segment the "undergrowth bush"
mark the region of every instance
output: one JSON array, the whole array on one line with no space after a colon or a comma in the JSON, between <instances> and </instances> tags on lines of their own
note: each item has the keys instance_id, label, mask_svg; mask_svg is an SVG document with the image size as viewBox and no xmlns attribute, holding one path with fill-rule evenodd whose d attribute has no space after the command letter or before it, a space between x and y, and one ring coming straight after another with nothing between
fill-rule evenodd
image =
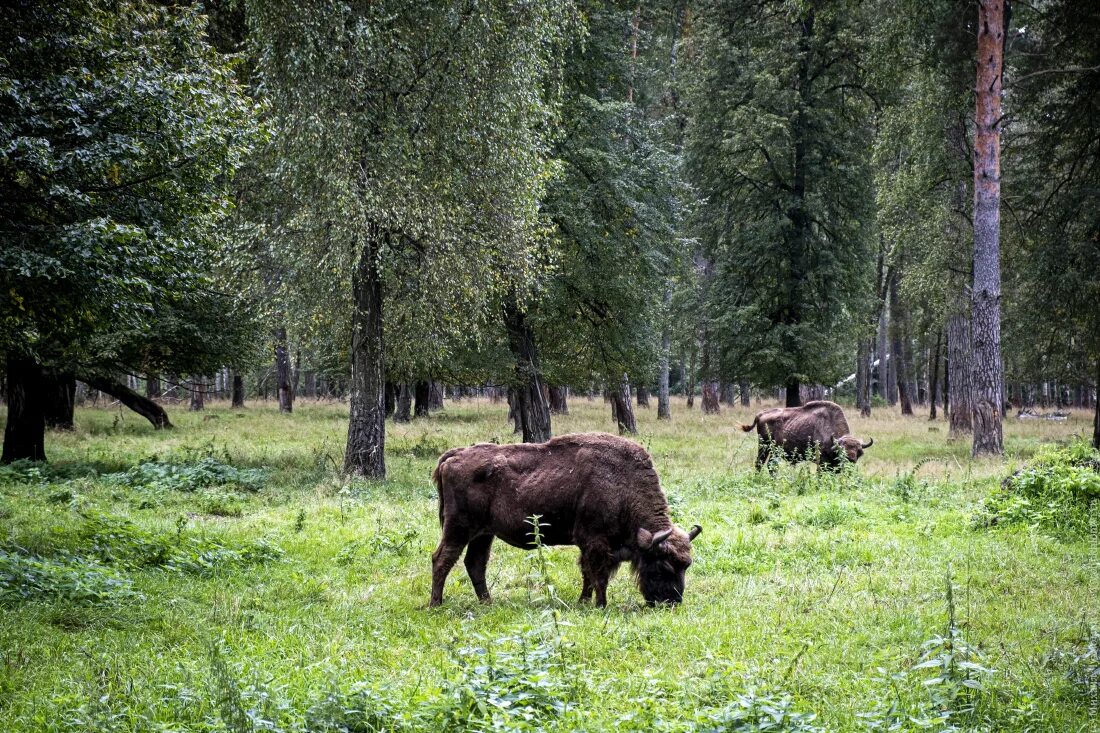
<instances>
[{"instance_id":1,"label":"undergrowth bush","mask_svg":"<svg viewBox=\"0 0 1100 733\"><path fill-rule=\"evenodd\" d=\"M192 492L214 486L252 492L260 491L267 481L267 471L257 468L238 468L208 456L196 462L183 464L154 462L143 462L124 472L102 476L103 481L109 484L156 491L171 491Z\"/></svg>"},{"instance_id":2,"label":"undergrowth bush","mask_svg":"<svg viewBox=\"0 0 1100 733\"><path fill-rule=\"evenodd\" d=\"M826 729L815 724L816 714L796 711L790 696L785 694L772 696L759 694L753 689L738 695L726 706L703 712L689 729L693 733L823 733Z\"/></svg>"},{"instance_id":3,"label":"undergrowth bush","mask_svg":"<svg viewBox=\"0 0 1100 733\"><path fill-rule=\"evenodd\" d=\"M999 487L982 501L974 515L972 522L975 527L1020 524L1077 537L1088 531L1090 507L1094 502L1100 502L1100 453L1083 441L1078 441L1066 446L1042 448L1024 468L1005 478Z\"/></svg>"},{"instance_id":4,"label":"undergrowth bush","mask_svg":"<svg viewBox=\"0 0 1100 733\"><path fill-rule=\"evenodd\" d=\"M233 547L211 537L190 535L184 532L185 522L180 523L175 534L158 533L142 529L127 521L105 514L87 512L81 531L81 548L101 563L131 569L158 567L177 572L196 574L205 574L218 570L248 566L280 558L282 553L281 549L262 539Z\"/></svg>"},{"instance_id":5,"label":"undergrowth bush","mask_svg":"<svg viewBox=\"0 0 1100 733\"><path fill-rule=\"evenodd\" d=\"M22 601L42 599L55 599L81 603L112 602L140 597L132 588L130 580L91 559L65 553L49 558L21 552L11 552L0 549L0 604L9 604Z\"/></svg>"}]
</instances>

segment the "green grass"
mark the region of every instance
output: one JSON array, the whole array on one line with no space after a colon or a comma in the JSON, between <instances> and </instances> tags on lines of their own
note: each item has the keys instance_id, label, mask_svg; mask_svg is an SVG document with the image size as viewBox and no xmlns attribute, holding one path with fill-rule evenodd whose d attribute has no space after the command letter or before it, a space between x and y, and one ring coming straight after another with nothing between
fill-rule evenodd
<instances>
[{"instance_id":1,"label":"green grass","mask_svg":"<svg viewBox=\"0 0 1100 733\"><path fill-rule=\"evenodd\" d=\"M677 403L672 423L657 423L654 410L639 412L639 441L652 452L678 523L703 525L683 607L647 610L625 570L612 583L606 610L576 605L580 584L575 548L546 549L542 557L497 544L488 570L494 604L478 605L460 562L451 575L443 608L429 611L430 559L439 531L431 468L444 448L484 440L513 441L503 407L483 401L454 405L424 421L387 426L389 480L378 485L339 477L347 410L340 405L300 404L292 417L256 403L243 412L216 405L199 415L172 409L176 430L157 434L139 417L115 410L78 409L76 432L47 437L48 468L0 470L0 550L21 559L0 565L0 582L14 587L32 557L38 576L32 593L0 595L0 731L136 730L766 730L752 721L769 701L818 717L771 730L863 730L863 714L897 705L915 718L935 718L933 674L910 669L922 658L924 641L948 633L947 574L952 573L957 628L991 673L979 692L960 696L953 721L960 729L1000 731L1090 731L1100 726L1095 705L1056 662L1080 647L1087 624L1097 622L1100 563L1094 542L1054 537L1024 526L974 530L971 515L997 482L1045 443L1086 431L1088 415L1076 413L1068 423L1006 422L1007 461L969 461L969 444L947 442L945 425L878 411L873 421L852 420L854 431L877 440L854 474L819 476L812 467L782 468L774 478L751 471L755 440L737 427L752 415L741 409L706 418ZM555 420L555 432L611 428L607 406L573 398L571 416ZM903 717L898 730L924 730Z\"/></svg>"}]
</instances>

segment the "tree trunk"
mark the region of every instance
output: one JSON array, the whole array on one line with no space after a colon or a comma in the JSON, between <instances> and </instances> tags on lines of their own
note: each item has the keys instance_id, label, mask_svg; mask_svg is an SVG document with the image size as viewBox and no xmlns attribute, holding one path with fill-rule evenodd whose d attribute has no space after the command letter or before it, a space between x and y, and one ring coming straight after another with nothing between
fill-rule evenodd
<instances>
[{"instance_id":1,"label":"tree trunk","mask_svg":"<svg viewBox=\"0 0 1100 733\"><path fill-rule=\"evenodd\" d=\"M686 381L687 403L687 409L693 409L694 405L696 365L696 348L692 347Z\"/></svg>"},{"instance_id":2,"label":"tree trunk","mask_svg":"<svg viewBox=\"0 0 1100 733\"><path fill-rule=\"evenodd\" d=\"M972 432L972 402L970 356L971 341L969 319L965 313L956 313L949 318L947 338L948 350L947 377L949 396L949 436L953 438Z\"/></svg>"},{"instance_id":3,"label":"tree trunk","mask_svg":"<svg viewBox=\"0 0 1100 733\"><path fill-rule=\"evenodd\" d=\"M377 265L383 243L383 233L376 224L370 223L365 234L365 239L352 280L353 309L352 316L351 379L349 424L344 466L345 473L376 479L385 478L385 392L383 308L382 278Z\"/></svg>"},{"instance_id":4,"label":"tree trunk","mask_svg":"<svg viewBox=\"0 0 1100 733\"><path fill-rule=\"evenodd\" d=\"M1100 450L1100 359L1097 360L1097 370L1096 393L1094 401L1094 429L1092 443L1094 448Z\"/></svg>"},{"instance_id":5,"label":"tree trunk","mask_svg":"<svg viewBox=\"0 0 1100 733\"><path fill-rule=\"evenodd\" d=\"M664 295L664 301L665 311L663 315L663 320L658 375L658 407L657 416L659 420L671 420L670 403L670 368L671 342L669 317L668 310L671 303L671 287L666 283Z\"/></svg>"},{"instance_id":6,"label":"tree trunk","mask_svg":"<svg viewBox=\"0 0 1100 733\"><path fill-rule=\"evenodd\" d=\"M888 401L887 388L887 324L885 307L880 307L876 344L876 358L878 363L876 369L877 377L874 381L874 394L884 401Z\"/></svg>"},{"instance_id":7,"label":"tree trunk","mask_svg":"<svg viewBox=\"0 0 1100 733\"><path fill-rule=\"evenodd\" d=\"M552 414L565 415L569 415L568 404L568 387L562 386L552 386L549 391L550 395L550 410Z\"/></svg>"},{"instance_id":8,"label":"tree trunk","mask_svg":"<svg viewBox=\"0 0 1100 733\"><path fill-rule=\"evenodd\" d=\"M518 407L518 402L515 388L509 387L507 391L507 402L509 409L507 418L513 425L513 434L523 434L523 426Z\"/></svg>"},{"instance_id":9,"label":"tree trunk","mask_svg":"<svg viewBox=\"0 0 1100 733\"><path fill-rule=\"evenodd\" d=\"M636 390L636 399L638 407L649 409L650 407L649 392L646 387L639 385Z\"/></svg>"},{"instance_id":10,"label":"tree trunk","mask_svg":"<svg viewBox=\"0 0 1100 733\"><path fill-rule=\"evenodd\" d=\"M161 387L159 376L151 375L146 375L146 397L151 400L157 399L160 397Z\"/></svg>"},{"instance_id":11,"label":"tree trunk","mask_svg":"<svg viewBox=\"0 0 1100 733\"><path fill-rule=\"evenodd\" d=\"M900 273L895 270L889 286L891 337L894 371L896 383L896 393L901 406L901 415L913 415L910 390L908 351L905 341L909 337L905 330L906 318L901 307L898 292Z\"/></svg>"},{"instance_id":12,"label":"tree trunk","mask_svg":"<svg viewBox=\"0 0 1100 733\"><path fill-rule=\"evenodd\" d=\"M104 378L86 375L78 375L79 379L91 387L111 396L130 409L149 420L155 429L172 428L168 415L160 405L148 399L120 383Z\"/></svg>"},{"instance_id":13,"label":"tree trunk","mask_svg":"<svg viewBox=\"0 0 1100 733\"><path fill-rule=\"evenodd\" d=\"M444 409L444 385L440 382L432 380L429 384L429 396L428 403L429 411L436 411Z\"/></svg>"},{"instance_id":14,"label":"tree trunk","mask_svg":"<svg viewBox=\"0 0 1100 733\"><path fill-rule=\"evenodd\" d=\"M704 414L720 414L721 410L720 401L720 387L717 381L707 379L702 382L702 410Z\"/></svg>"},{"instance_id":15,"label":"tree trunk","mask_svg":"<svg viewBox=\"0 0 1100 733\"><path fill-rule=\"evenodd\" d=\"M856 401L861 417L870 417L872 413L871 406L871 395L870 386L871 376L870 353L872 345L871 340L860 337L857 349L857 362L855 390L856 394Z\"/></svg>"},{"instance_id":16,"label":"tree trunk","mask_svg":"<svg viewBox=\"0 0 1100 733\"><path fill-rule=\"evenodd\" d=\"M937 405L939 397L939 391L940 387L939 382L942 336L941 332L937 331L935 344L929 365L929 392L928 397L930 405L930 412L929 419L934 421L937 417Z\"/></svg>"},{"instance_id":17,"label":"tree trunk","mask_svg":"<svg viewBox=\"0 0 1100 733\"><path fill-rule=\"evenodd\" d=\"M635 417L630 398L630 384L627 376L625 373L618 388L612 391L611 396L614 417L620 434L627 433L636 434L637 430Z\"/></svg>"},{"instance_id":18,"label":"tree trunk","mask_svg":"<svg viewBox=\"0 0 1100 733\"><path fill-rule=\"evenodd\" d=\"M415 402L414 409L414 418L427 418L430 410L429 406L431 388L429 381L417 381L414 387L414 398Z\"/></svg>"},{"instance_id":19,"label":"tree trunk","mask_svg":"<svg viewBox=\"0 0 1100 733\"><path fill-rule=\"evenodd\" d=\"M32 360L24 359L9 353L6 362L6 395L8 408L3 448L0 463L9 463L20 460L46 461L44 446L46 424L44 395L46 384L42 368Z\"/></svg>"},{"instance_id":20,"label":"tree trunk","mask_svg":"<svg viewBox=\"0 0 1100 733\"><path fill-rule=\"evenodd\" d=\"M402 423L410 422L412 418L412 411L413 391L407 382L403 382L397 385L395 409L394 418L395 422Z\"/></svg>"},{"instance_id":21,"label":"tree trunk","mask_svg":"<svg viewBox=\"0 0 1100 733\"><path fill-rule=\"evenodd\" d=\"M978 37L974 161L974 237L972 307L972 354L974 455L1003 455L1002 415L1003 399L1003 367L1001 358L1000 325L1001 278L1000 269L1000 131L1005 21L1005 0L978 0Z\"/></svg>"},{"instance_id":22,"label":"tree trunk","mask_svg":"<svg viewBox=\"0 0 1100 733\"><path fill-rule=\"evenodd\" d=\"M738 385L740 396L740 403L742 407L751 407L751 391L749 383L745 381L740 381Z\"/></svg>"},{"instance_id":23,"label":"tree trunk","mask_svg":"<svg viewBox=\"0 0 1100 733\"><path fill-rule=\"evenodd\" d=\"M384 411L387 418L394 416L396 408L397 396L397 386L392 382L386 381L384 389Z\"/></svg>"},{"instance_id":24,"label":"tree trunk","mask_svg":"<svg viewBox=\"0 0 1100 733\"><path fill-rule=\"evenodd\" d=\"M789 377L785 386L785 406L790 407L797 407L801 405L800 384L799 380L794 377Z\"/></svg>"},{"instance_id":25,"label":"tree trunk","mask_svg":"<svg viewBox=\"0 0 1100 733\"><path fill-rule=\"evenodd\" d=\"M515 405L522 428L523 443L542 443L551 438L551 417L542 382L542 376L539 369L536 346L533 332L526 318L526 314L513 302L508 302L504 309L504 319L509 341L509 347L515 361L514 371Z\"/></svg>"},{"instance_id":26,"label":"tree trunk","mask_svg":"<svg viewBox=\"0 0 1100 733\"><path fill-rule=\"evenodd\" d=\"M190 381L190 396L189 411L200 411L204 410L205 404L205 399L206 385L204 377L193 377Z\"/></svg>"},{"instance_id":27,"label":"tree trunk","mask_svg":"<svg viewBox=\"0 0 1100 733\"><path fill-rule=\"evenodd\" d=\"M234 408L244 408L245 404L245 391L243 377L239 372L234 371L232 378L232 383L231 406Z\"/></svg>"},{"instance_id":28,"label":"tree trunk","mask_svg":"<svg viewBox=\"0 0 1100 733\"><path fill-rule=\"evenodd\" d=\"M47 428L59 430L74 430L74 412L76 388L76 381L71 373L57 373L45 372L43 376L44 382L43 398L45 423Z\"/></svg>"},{"instance_id":29,"label":"tree trunk","mask_svg":"<svg viewBox=\"0 0 1100 733\"><path fill-rule=\"evenodd\" d=\"M279 406L280 412L291 413L293 409L293 393L291 367L288 350L287 337L285 325L281 322L282 318L280 314L278 323L274 335L275 372Z\"/></svg>"}]
</instances>

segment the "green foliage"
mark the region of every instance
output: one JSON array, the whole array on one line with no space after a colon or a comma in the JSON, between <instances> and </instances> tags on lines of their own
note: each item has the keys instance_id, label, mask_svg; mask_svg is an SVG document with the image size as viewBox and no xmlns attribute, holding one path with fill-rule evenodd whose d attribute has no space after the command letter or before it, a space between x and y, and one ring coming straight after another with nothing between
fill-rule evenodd
<instances>
[{"instance_id":1,"label":"green foliage","mask_svg":"<svg viewBox=\"0 0 1100 733\"><path fill-rule=\"evenodd\" d=\"M1002 524L1025 524L1032 527L1073 536L1085 534L1097 520L1094 514L1100 500L1100 452L1093 449L1088 443L1079 440L1067 446L1044 448L1023 468L1002 481L999 487L982 501L973 518L974 526L986 527Z\"/></svg>"},{"instance_id":2,"label":"green foliage","mask_svg":"<svg viewBox=\"0 0 1100 733\"><path fill-rule=\"evenodd\" d=\"M6 203L0 257L0 349L65 369L77 364L87 370L140 369L211 370L233 359L248 335L248 320L235 311L233 297L220 293L203 270L219 246L218 227L229 210L228 183L254 135L253 110L234 80L228 59L211 48L205 37L205 19L195 7L169 6L135 0L104 7L96 2L22 3L7 11L0 36L0 190Z\"/></svg>"},{"instance_id":3,"label":"green foliage","mask_svg":"<svg viewBox=\"0 0 1100 733\"><path fill-rule=\"evenodd\" d=\"M243 469L223 463L212 457L206 457L196 462L183 464L156 462L143 462L124 472L102 476L104 481L122 486L144 489L152 492L172 491L194 492L204 488L219 487L242 491L257 492L263 488L267 480L267 473L264 469L254 468Z\"/></svg>"},{"instance_id":4,"label":"green foliage","mask_svg":"<svg viewBox=\"0 0 1100 733\"><path fill-rule=\"evenodd\" d=\"M140 594L133 591L131 581L92 559L64 553L49 558L45 558L22 552L0 549L0 605L43 599L57 599L78 603L118 602L140 598Z\"/></svg>"},{"instance_id":5,"label":"green foliage","mask_svg":"<svg viewBox=\"0 0 1100 733\"><path fill-rule=\"evenodd\" d=\"M1085 627L1079 641L1071 647L1056 650L1051 654L1050 665L1062 671L1076 692L1087 699L1095 700L1100 691L1100 630L1091 625Z\"/></svg>"},{"instance_id":6,"label":"green foliage","mask_svg":"<svg viewBox=\"0 0 1100 733\"><path fill-rule=\"evenodd\" d=\"M872 105L861 62L866 45L859 4L845 1L792 3L740 1L705 3L698 12L686 157L690 178L702 199L694 220L712 276L706 285L711 333L719 345L725 377L749 376L758 385L769 387L798 382L833 383L847 371L854 328L865 321L872 268L867 114Z\"/></svg>"},{"instance_id":7,"label":"green foliage","mask_svg":"<svg viewBox=\"0 0 1100 733\"><path fill-rule=\"evenodd\" d=\"M694 733L824 733L825 728L814 724L816 714L797 711L790 696L763 695L751 690L737 696L725 707L707 712L699 717L690 729Z\"/></svg>"}]
</instances>

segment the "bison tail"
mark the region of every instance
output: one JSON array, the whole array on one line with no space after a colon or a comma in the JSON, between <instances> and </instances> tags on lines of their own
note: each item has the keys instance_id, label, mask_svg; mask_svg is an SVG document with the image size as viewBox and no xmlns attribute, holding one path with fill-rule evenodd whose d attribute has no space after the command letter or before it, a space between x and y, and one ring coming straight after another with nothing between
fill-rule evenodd
<instances>
[{"instance_id":1,"label":"bison tail","mask_svg":"<svg viewBox=\"0 0 1100 733\"><path fill-rule=\"evenodd\" d=\"M754 418L753 422L747 425L743 424L740 426L743 431L747 432L751 431L757 427L759 419L759 412Z\"/></svg>"},{"instance_id":2,"label":"bison tail","mask_svg":"<svg viewBox=\"0 0 1100 733\"><path fill-rule=\"evenodd\" d=\"M437 489L439 501L439 517L440 525L443 526L444 516L444 503L443 480L442 470L446 461L458 453L462 449L451 449L444 453L440 458L432 474L432 480Z\"/></svg>"}]
</instances>

